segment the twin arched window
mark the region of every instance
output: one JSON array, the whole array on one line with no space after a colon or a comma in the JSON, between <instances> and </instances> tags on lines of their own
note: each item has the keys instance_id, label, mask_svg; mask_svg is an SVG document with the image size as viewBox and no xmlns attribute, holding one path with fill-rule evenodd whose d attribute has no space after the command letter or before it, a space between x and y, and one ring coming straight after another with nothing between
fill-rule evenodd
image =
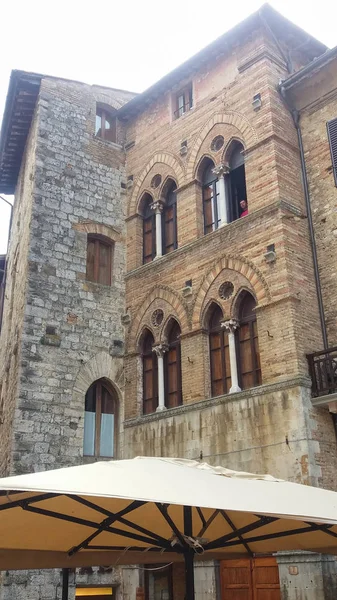
<instances>
[{"instance_id":1,"label":"twin arched window","mask_svg":"<svg viewBox=\"0 0 337 600\"><path fill-rule=\"evenodd\" d=\"M227 173L219 177L213 172L215 166L212 160L208 158L204 160L201 166L202 179L203 199L204 231L205 235L217 229L222 225L238 219L245 211L241 203L247 200L244 160L243 153L243 147L240 142L234 141L231 145L227 154L229 157L229 168ZM224 177L223 181L219 179Z\"/></svg>"},{"instance_id":2,"label":"twin arched window","mask_svg":"<svg viewBox=\"0 0 337 600\"><path fill-rule=\"evenodd\" d=\"M163 385L163 395L165 399L165 408L172 408L182 403L181 355L180 348L180 339L181 331L179 325L173 318L167 329L167 345L162 345L160 352L157 353L154 349L154 337L148 329L144 332L142 344L143 382L143 413L147 414L155 412L158 408L159 390L158 386ZM164 381L159 381L158 378L158 360L163 362Z\"/></svg>"},{"instance_id":3,"label":"twin arched window","mask_svg":"<svg viewBox=\"0 0 337 600\"><path fill-rule=\"evenodd\" d=\"M248 292L243 292L239 301L238 322L239 326L235 333L235 354L240 389L247 389L261 384L261 370L255 309L256 303L252 295ZM210 308L209 323L209 334L211 377L211 386L212 396L226 394L230 391L231 383L231 370L229 344L229 335L225 328L220 325L224 319L221 308L214 303Z\"/></svg>"},{"instance_id":4,"label":"twin arched window","mask_svg":"<svg viewBox=\"0 0 337 600\"><path fill-rule=\"evenodd\" d=\"M150 194L146 193L143 198L141 211L143 220L143 264L150 262L157 256L170 253L177 248L177 213L176 190L176 184L170 179L163 190L163 198L162 202L155 202ZM159 241L156 235L156 230L159 224L160 230ZM158 224L156 212L159 216L159 222Z\"/></svg>"},{"instance_id":5,"label":"twin arched window","mask_svg":"<svg viewBox=\"0 0 337 600\"><path fill-rule=\"evenodd\" d=\"M105 457L115 457L115 435L117 416L117 401L116 394L107 381L100 379L91 385L86 394L85 399L84 431L83 450L84 456Z\"/></svg>"}]
</instances>

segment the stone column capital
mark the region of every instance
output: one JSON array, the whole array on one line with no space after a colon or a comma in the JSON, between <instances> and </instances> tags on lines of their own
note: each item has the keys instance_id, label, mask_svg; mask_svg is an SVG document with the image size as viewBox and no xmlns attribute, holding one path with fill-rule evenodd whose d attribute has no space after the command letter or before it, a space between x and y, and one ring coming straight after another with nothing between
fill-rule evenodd
<instances>
[{"instance_id":1,"label":"stone column capital","mask_svg":"<svg viewBox=\"0 0 337 600\"><path fill-rule=\"evenodd\" d=\"M216 166L212 169L212 173L217 176L219 177L223 177L224 175L228 174L230 170L229 165L228 163L220 163L220 164Z\"/></svg>"},{"instance_id":2,"label":"stone column capital","mask_svg":"<svg viewBox=\"0 0 337 600\"><path fill-rule=\"evenodd\" d=\"M225 332L230 333L234 334L234 333L239 327L239 321L236 319L230 319L221 322L221 327L222 327L227 331Z\"/></svg>"},{"instance_id":3,"label":"stone column capital","mask_svg":"<svg viewBox=\"0 0 337 600\"><path fill-rule=\"evenodd\" d=\"M168 345L164 344L159 344L152 347L152 351L155 352L158 358L163 358L164 354L168 351Z\"/></svg>"},{"instance_id":4,"label":"stone column capital","mask_svg":"<svg viewBox=\"0 0 337 600\"><path fill-rule=\"evenodd\" d=\"M161 201L154 201L150 206L153 211L157 214L159 214L162 212L164 205L165 204Z\"/></svg>"}]
</instances>

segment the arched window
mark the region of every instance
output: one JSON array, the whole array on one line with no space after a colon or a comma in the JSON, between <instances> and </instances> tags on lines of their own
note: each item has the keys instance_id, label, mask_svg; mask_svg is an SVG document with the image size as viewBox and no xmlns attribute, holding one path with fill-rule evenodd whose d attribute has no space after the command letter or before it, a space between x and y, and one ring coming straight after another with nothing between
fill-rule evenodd
<instances>
[{"instance_id":1,"label":"arched window","mask_svg":"<svg viewBox=\"0 0 337 600\"><path fill-rule=\"evenodd\" d=\"M245 292L241 300L239 311L239 318L240 326L237 333L238 341L238 366L240 385L241 389L247 389L261 384L261 371L256 318L254 310L256 303L251 293Z\"/></svg>"},{"instance_id":2,"label":"arched window","mask_svg":"<svg viewBox=\"0 0 337 600\"><path fill-rule=\"evenodd\" d=\"M105 285L111 285L112 261L112 251L113 247L112 243L99 236L89 234L87 242L87 253L86 280Z\"/></svg>"},{"instance_id":3,"label":"arched window","mask_svg":"<svg viewBox=\"0 0 337 600\"><path fill-rule=\"evenodd\" d=\"M177 213L176 190L176 184L171 181L167 188L166 194L164 191L165 204L163 209L162 218L163 254L168 254L177 248Z\"/></svg>"},{"instance_id":4,"label":"arched window","mask_svg":"<svg viewBox=\"0 0 337 600\"><path fill-rule=\"evenodd\" d=\"M117 402L115 394L109 385L105 380L101 379L92 384L88 390L85 397L84 435L83 448L83 454L87 456L104 457L115 457L115 439Z\"/></svg>"},{"instance_id":5,"label":"arched window","mask_svg":"<svg viewBox=\"0 0 337 600\"><path fill-rule=\"evenodd\" d=\"M221 327L221 322L223 319L223 314L221 309L218 305L214 305L210 308L209 331L210 357L211 375L211 386L212 396L218 396L229 392L231 385L231 377L229 353L229 348L228 335L225 330Z\"/></svg>"},{"instance_id":6,"label":"arched window","mask_svg":"<svg viewBox=\"0 0 337 600\"><path fill-rule=\"evenodd\" d=\"M153 334L150 331L146 331L143 338L142 349L143 371L143 413L147 414L155 412L158 405L158 376L157 357L155 353L152 349L154 342Z\"/></svg>"},{"instance_id":7,"label":"arched window","mask_svg":"<svg viewBox=\"0 0 337 600\"><path fill-rule=\"evenodd\" d=\"M181 366L181 356L180 339L181 331L178 323L174 320L173 320L169 329L168 338L168 350L164 356L164 367L165 389L165 406L168 408L172 408L182 404L182 389Z\"/></svg>"},{"instance_id":8,"label":"arched window","mask_svg":"<svg viewBox=\"0 0 337 600\"><path fill-rule=\"evenodd\" d=\"M219 209L219 184L217 176L212 171L214 168L214 164L209 158L205 161L202 179L203 201L204 229L204 233L206 234L211 232L218 228L221 222L219 217L221 213Z\"/></svg>"},{"instance_id":9,"label":"arched window","mask_svg":"<svg viewBox=\"0 0 337 600\"><path fill-rule=\"evenodd\" d=\"M153 200L149 194L145 194L143 201L143 207L142 211L143 219L143 264L150 262L155 258L156 254L156 230L155 211L151 207Z\"/></svg>"},{"instance_id":10,"label":"arched window","mask_svg":"<svg viewBox=\"0 0 337 600\"><path fill-rule=\"evenodd\" d=\"M243 151L244 149L242 144L237 141L233 141L227 153L230 171L228 176L226 177L227 183L228 209L229 223L240 218L243 213L248 214L248 205L244 205L247 201L245 170Z\"/></svg>"},{"instance_id":11,"label":"arched window","mask_svg":"<svg viewBox=\"0 0 337 600\"><path fill-rule=\"evenodd\" d=\"M110 109L107 107L98 104L96 107L95 136L101 138L101 139L116 142L116 119L115 112L112 108Z\"/></svg>"}]
</instances>

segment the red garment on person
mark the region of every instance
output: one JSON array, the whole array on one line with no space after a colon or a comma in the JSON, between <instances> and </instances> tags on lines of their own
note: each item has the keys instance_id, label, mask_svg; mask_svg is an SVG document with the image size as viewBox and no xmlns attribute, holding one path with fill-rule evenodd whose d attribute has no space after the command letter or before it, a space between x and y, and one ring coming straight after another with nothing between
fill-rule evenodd
<instances>
[{"instance_id":1,"label":"red garment on person","mask_svg":"<svg viewBox=\"0 0 337 600\"><path fill-rule=\"evenodd\" d=\"M240 216L240 218L248 215L248 208L242 212Z\"/></svg>"}]
</instances>

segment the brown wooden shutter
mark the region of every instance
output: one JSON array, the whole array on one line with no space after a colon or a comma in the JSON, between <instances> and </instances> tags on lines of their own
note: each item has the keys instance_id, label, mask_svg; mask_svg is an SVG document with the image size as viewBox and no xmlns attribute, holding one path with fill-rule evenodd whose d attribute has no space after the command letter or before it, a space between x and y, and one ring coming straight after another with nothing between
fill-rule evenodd
<instances>
[{"instance_id":1,"label":"brown wooden shutter","mask_svg":"<svg viewBox=\"0 0 337 600\"><path fill-rule=\"evenodd\" d=\"M143 263L147 263L152 261L154 257L153 254L154 239L155 233L154 220L152 216L147 218L143 222Z\"/></svg>"},{"instance_id":2,"label":"brown wooden shutter","mask_svg":"<svg viewBox=\"0 0 337 600\"><path fill-rule=\"evenodd\" d=\"M175 219L175 205L165 208L164 215L164 234L165 244L164 253L167 254L175 249L175 230L176 226Z\"/></svg>"},{"instance_id":3,"label":"brown wooden shutter","mask_svg":"<svg viewBox=\"0 0 337 600\"><path fill-rule=\"evenodd\" d=\"M105 119L105 126L104 139L116 143L116 118L112 117L111 116L106 114Z\"/></svg>"},{"instance_id":4,"label":"brown wooden shutter","mask_svg":"<svg viewBox=\"0 0 337 600\"><path fill-rule=\"evenodd\" d=\"M87 280L91 281L95 281L95 240L88 239L87 248L87 255L86 276Z\"/></svg>"},{"instance_id":5,"label":"brown wooden shutter","mask_svg":"<svg viewBox=\"0 0 337 600\"><path fill-rule=\"evenodd\" d=\"M98 283L106 285L111 285L111 246L103 243L99 242L98 263Z\"/></svg>"},{"instance_id":6,"label":"brown wooden shutter","mask_svg":"<svg viewBox=\"0 0 337 600\"><path fill-rule=\"evenodd\" d=\"M335 184L337 187L337 117L327 123L328 140L329 140L330 149L332 164L334 176Z\"/></svg>"},{"instance_id":7,"label":"brown wooden shutter","mask_svg":"<svg viewBox=\"0 0 337 600\"><path fill-rule=\"evenodd\" d=\"M213 231L213 213L212 209L213 197L213 185L204 188L203 191L204 218L204 230L205 234L209 233L209 232Z\"/></svg>"}]
</instances>

